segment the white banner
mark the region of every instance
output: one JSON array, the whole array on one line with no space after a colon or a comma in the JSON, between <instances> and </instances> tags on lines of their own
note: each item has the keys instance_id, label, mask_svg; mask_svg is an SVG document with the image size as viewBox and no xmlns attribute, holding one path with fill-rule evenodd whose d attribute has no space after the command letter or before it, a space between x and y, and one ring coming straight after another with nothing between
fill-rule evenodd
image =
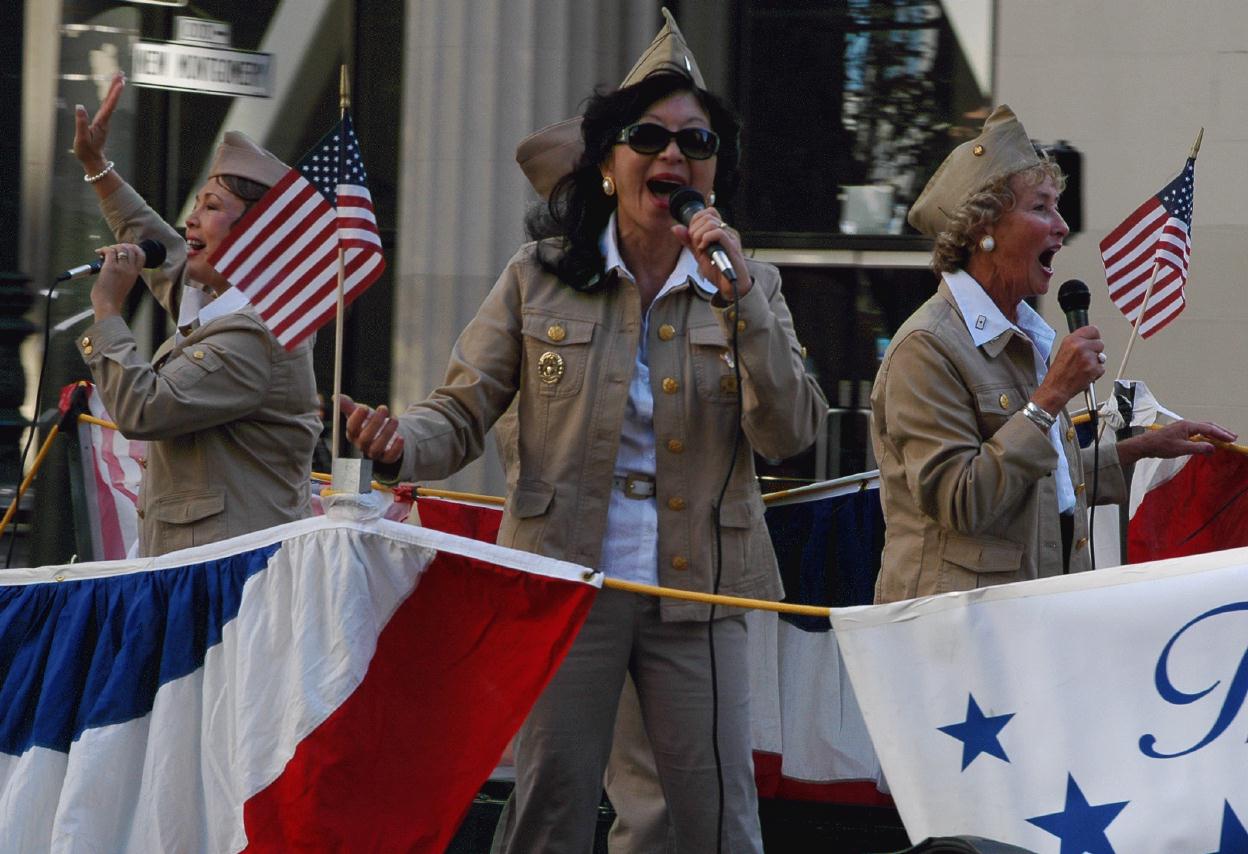
<instances>
[{"instance_id":1,"label":"white banner","mask_svg":"<svg viewBox=\"0 0 1248 854\"><path fill-rule=\"evenodd\" d=\"M885 775L911 839L970 833L1044 853L1248 852L1248 716L1243 707L1248 688L1248 548L835 612L833 626Z\"/></svg>"}]
</instances>

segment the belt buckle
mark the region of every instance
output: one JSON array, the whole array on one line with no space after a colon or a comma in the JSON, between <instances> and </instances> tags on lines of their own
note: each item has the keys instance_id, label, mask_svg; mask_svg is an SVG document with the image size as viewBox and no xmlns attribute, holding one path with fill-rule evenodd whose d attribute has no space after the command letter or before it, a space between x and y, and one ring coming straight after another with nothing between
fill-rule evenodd
<instances>
[{"instance_id":1,"label":"belt buckle","mask_svg":"<svg viewBox=\"0 0 1248 854\"><path fill-rule=\"evenodd\" d=\"M625 496L632 499L642 500L650 498L653 494L653 482L649 480L630 474L625 477L623 491ZM650 489L644 492L637 491L638 484L650 487Z\"/></svg>"}]
</instances>

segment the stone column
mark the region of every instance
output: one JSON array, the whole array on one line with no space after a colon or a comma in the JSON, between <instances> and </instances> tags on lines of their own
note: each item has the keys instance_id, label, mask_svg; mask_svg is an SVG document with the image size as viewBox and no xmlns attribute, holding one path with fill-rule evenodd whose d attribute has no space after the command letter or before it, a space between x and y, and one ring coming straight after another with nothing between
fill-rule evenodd
<instances>
[{"instance_id":1,"label":"stone column","mask_svg":"<svg viewBox=\"0 0 1248 854\"><path fill-rule=\"evenodd\" d=\"M595 85L617 85L660 27L659 4L651 0L408 0L405 43L393 370L391 403L398 408L423 398L441 382L452 345L524 238L522 220L527 206L538 201L513 158L516 144L534 129L571 116ZM449 481L451 488L502 495L505 483L491 443L488 455Z\"/></svg>"}]
</instances>

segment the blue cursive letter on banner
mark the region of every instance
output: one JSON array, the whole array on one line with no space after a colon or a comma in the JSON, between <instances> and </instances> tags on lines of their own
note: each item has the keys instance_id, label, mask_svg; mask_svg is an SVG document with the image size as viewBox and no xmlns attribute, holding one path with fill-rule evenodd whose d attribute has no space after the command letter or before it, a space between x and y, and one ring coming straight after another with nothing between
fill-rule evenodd
<instances>
[{"instance_id":1,"label":"blue cursive letter on banner","mask_svg":"<svg viewBox=\"0 0 1248 854\"><path fill-rule=\"evenodd\" d=\"M1144 734L1139 741L1140 750L1149 758L1174 758L1200 750L1222 734L1239 712L1248 693L1248 650L1246 650L1235 672L1216 720L1207 734L1197 743L1188 749L1174 753L1161 753L1154 749L1158 738L1151 734ZM1156 689L1163 699L1172 704L1181 705L1192 703L1206 696L1220 684L1221 680L1216 681L1207 688L1196 693L1186 693L1176 688L1169 679L1167 662L1172 648L1178 640L1188 629L1206 619L1235 611L1248 611L1248 602L1239 602L1218 607L1198 616L1187 623L1172 636L1163 649L1156 665L1155 674Z\"/></svg>"}]
</instances>

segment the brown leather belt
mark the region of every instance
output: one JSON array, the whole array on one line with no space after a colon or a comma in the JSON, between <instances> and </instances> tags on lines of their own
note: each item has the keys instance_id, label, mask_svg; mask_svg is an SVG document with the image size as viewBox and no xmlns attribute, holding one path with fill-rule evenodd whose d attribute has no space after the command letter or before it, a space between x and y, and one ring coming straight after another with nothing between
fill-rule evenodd
<instances>
[{"instance_id":1,"label":"brown leather belt","mask_svg":"<svg viewBox=\"0 0 1248 854\"><path fill-rule=\"evenodd\" d=\"M645 500L654 497L656 493L655 477L635 474L623 475L613 475L612 482L613 488L621 490L628 499Z\"/></svg>"}]
</instances>

